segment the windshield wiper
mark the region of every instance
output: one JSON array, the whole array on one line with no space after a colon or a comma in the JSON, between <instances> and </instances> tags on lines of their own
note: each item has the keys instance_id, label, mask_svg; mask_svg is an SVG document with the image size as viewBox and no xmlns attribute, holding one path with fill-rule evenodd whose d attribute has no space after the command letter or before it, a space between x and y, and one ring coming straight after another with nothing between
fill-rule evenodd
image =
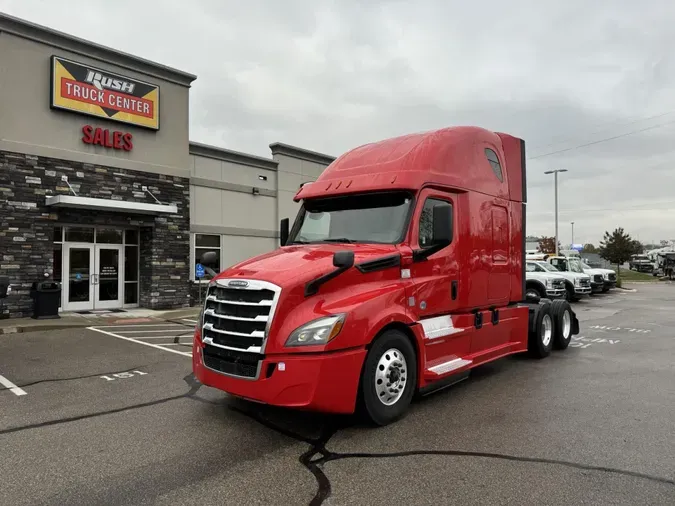
<instances>
[{"instance_id":1,"label":"windshield wiper","mask_svg":"<svg viewBox=\"0 0 675 506\"><path fill-rule=\"evenodd\" d=\"M310 244L310 242L308 241L298 240L288 241L287 245L300 244L298 245Z\"/></svg>"},{"instance_id":2,"label":"windshield wiper","mask_svg":"<svg viewBox=\"0 0 675 506\"><path fill-rule=\"evenodd\" d=\"M355 242L351 240L346 238L329 238L321 241L322 242L345 243L348 244Z\"/></svg>"}]
</instances>

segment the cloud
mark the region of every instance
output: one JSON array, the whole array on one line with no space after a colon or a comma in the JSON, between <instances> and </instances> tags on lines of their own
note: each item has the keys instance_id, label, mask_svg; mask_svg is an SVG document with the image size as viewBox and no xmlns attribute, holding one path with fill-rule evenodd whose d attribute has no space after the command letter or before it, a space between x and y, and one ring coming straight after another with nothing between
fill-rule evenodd
<instances>
[{"instance_id":1,"label":"cloud","mask_svg":"<svg viewBox=\"0 0 675 506\"><path fill-rule=\"evenodd\" d=\"M560 175L560 230L563 243L571 240L571 221L575 221L575 241L598 242L605 230L620 226L643 240L675 237L673 222L675 172L669 169L674 156L675 116L675 54L670 49L675 41L671 25L675 15L675 3L659 0L638 3L633 0L545 2L529 0L471 2L431 0L417 3L392 0L179 1L121 0L111 3L103 0L75 1L0 0L2 11L197 74L191 93L191 139L268 157L268 143L280 141L335 155L357 145L398 134L460 124L476 124L524 137L531 157L571 148L575 149L529 160L528 233L539 235L553 233L553 180L542 172L562 166L570 171ZM577 146L658 125L654 129L583 147Z\"/></svg>"}]
</instances>

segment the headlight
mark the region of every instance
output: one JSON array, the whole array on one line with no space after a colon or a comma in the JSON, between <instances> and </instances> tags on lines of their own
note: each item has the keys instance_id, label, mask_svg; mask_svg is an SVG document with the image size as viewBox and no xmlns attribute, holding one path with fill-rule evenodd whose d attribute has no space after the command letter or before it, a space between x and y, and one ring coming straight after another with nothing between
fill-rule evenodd
<instances>
[{"instance_id":1,"label":"headlight","mask_svg":"<svg viewBox=\"0 0 675 506\"><path fill-rule=\"evenodd\" d=\"M323 345L326 344L339 334L343 326L345 318L345 314L341 314L328 317L324 317L310 322L293 331L287 340L285 346Z\"/></svg>"},{"instance_id":2,"label":"headlight","mask_svg":"<svg viewBox=\"0 0 675 506\"><path fill-rule=\"evenodd\" d=\"M580 286L580 278L575 278L574 281L574 285L576 286Z\"/></svg>"},{"instance_id":3,"label":"headlight","mask_svg":"<svg viewBox=\"0 0 675 506\"><path fill-rule=\"evenodd\" d=\"M546 281L546 287L549 288L553 288L553 280L549 279L547 280Z\"/></svg>"}]
</instances>

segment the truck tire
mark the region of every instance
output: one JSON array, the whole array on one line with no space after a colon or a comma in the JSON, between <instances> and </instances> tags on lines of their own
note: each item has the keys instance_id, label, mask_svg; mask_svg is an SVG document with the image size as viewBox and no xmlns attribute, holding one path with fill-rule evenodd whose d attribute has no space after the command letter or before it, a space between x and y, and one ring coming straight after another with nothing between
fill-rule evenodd
<instances>
[{"instance_id":1,"label":"truck tire","mask_svg":"<svg viewBox=\"0 0 675 506\"><path fill-rule=\"evenodd\" d=\"M397 330L386 330L378 339L373 342L366 358L361 378L360 395L361 411L373 423L380 426L384 426L395 421L404 415L410 404L416 389L417 373L417 357L413 346L407 336Z\"/></svg>"},{"instance_id":2,"label":"truck tire","mask_svg":"<svg viewBox=\"0 0 675 506\"><path fill-rule=\"evenodd\" d=\"M572 314L571 307L567 301L561 300L554 300L551 306L551 313L554 325L553 346L554 349L563 350L568 347L572 336Z\"/></svg>"},{"instance_id":3,"label":"truck tire","mask_svg":"<svg viewBox=\"0 0 675 506\"><path fill-rule=\"evenodd\" d=\"M551 314L551 302L547 301L540 304L535 311L533 325L528 337L528 351L532 357L541 359L550 355L552 348L554 337L554 321Z\"/></svg>"}]
</instances>

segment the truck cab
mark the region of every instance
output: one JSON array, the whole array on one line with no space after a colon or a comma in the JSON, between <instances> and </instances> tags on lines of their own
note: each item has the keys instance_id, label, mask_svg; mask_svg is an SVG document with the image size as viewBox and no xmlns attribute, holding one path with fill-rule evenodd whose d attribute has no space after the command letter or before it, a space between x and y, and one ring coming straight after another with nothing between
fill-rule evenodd
<instances>
[{"instance_id":1,"label":"truck cab","mask_svg":"<svg viewBox=\"0 0 675 506\"><path fill-rule=\"evenodd\" d=\"M566 297L565 278L557 272L553 272L541 266L536 262L528 259L526 262L526 296L537 296L541 298L548 298L553 299L562 298Z\"/></svg>"},{"instance_id":2,"label":"truck cab","mask_svg":"<svg viewBox=\"0 0 675 506\"><path fill-rule=\"evenodd\" d=\"M467 378L474 367L520 352L544 359L554 349L566 350L572 335L579 332L578 318L566 300L526 299L525 251L526 161L524 140L476 127L455 127L392 138L358 147L336 158L314 182L303 185L294 197L302 205L291 227L288 218L280 221L280 248L229 267L211 279L193 339L193 372L200 383L255 402L332 413L363 413L376 425L386 425L404 415L414 395L424 395Z\"/></svg>"},{"instance_id":3,"label":"truck cab","mask_svg":"<svg viewBox=\"0 0 675 506\"><path fill-rule=\"evenodd\" d=\"M611 289L616 287L617 281L617 276L615 270L596 267L591 267L585 260L581 259L581 265L583 272L591 276L593 292L598 291L605 293Z\"/></svg>"},{"instance_id":4,"label":"truck cab","mask_svg":"<svg viewBox=\"0 0 675 506\"><path fill-rule=\"evenodd\" d=\"M580 260L576 258L570 258L563 256L550 255L542 262L549 265L567 280L566 287L566 296L567 300L577 302L584 296L592 293L591 277L582 270Z\"/></svg>"},{"instance_id":5,"label":"truck cab","mask_svg":"<svg viewBox=\"0 0 675 506\"><path fill-rule=\"evenodd\" d=\"M647 254L633 254L629 262L629 270L635 270L638 272L643 272L650 273L654 270L654 266L650 258Z\"/></svg>"}]
</instances>

